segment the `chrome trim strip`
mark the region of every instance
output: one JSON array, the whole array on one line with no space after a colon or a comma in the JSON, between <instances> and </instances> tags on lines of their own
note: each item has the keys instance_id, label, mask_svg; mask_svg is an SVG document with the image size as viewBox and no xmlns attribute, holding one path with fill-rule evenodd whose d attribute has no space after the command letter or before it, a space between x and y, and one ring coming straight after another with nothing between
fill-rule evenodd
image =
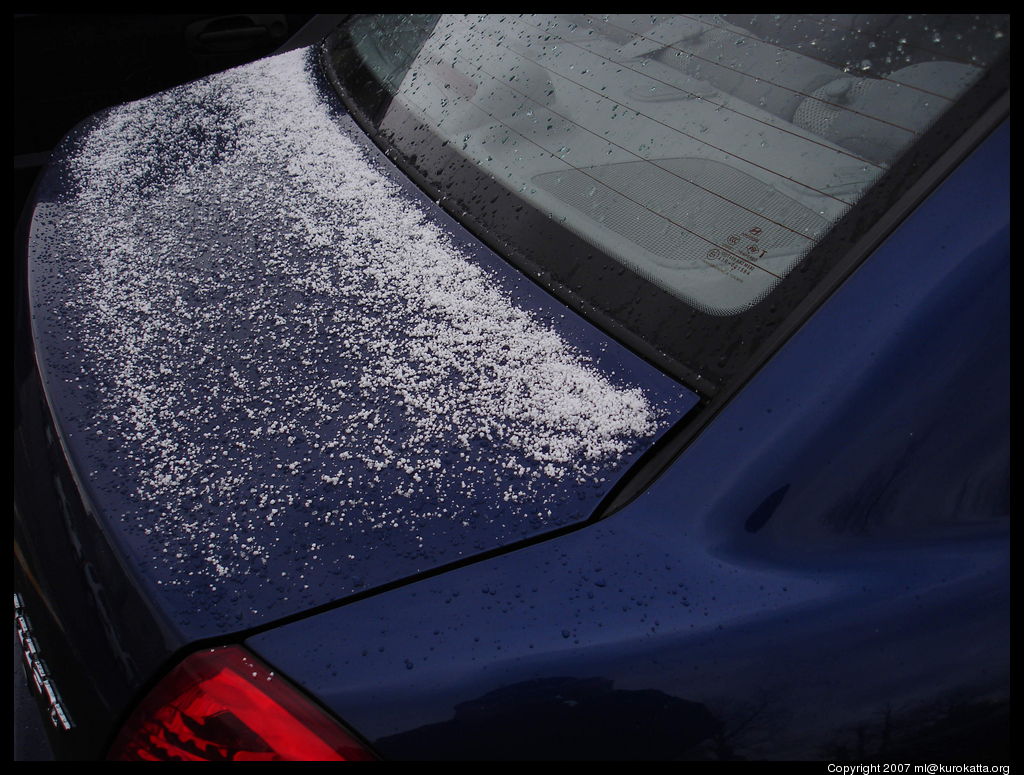
<instances>
[{"instance_id":1,"label":"chrome trim strip","mask_svg":"<svg viewBox=\"0 0 1024 775\"><path fill-rule=\"evenodd\" d=\"M34 687L36 693L47 706L49 719L55 728L66 731L70 730L74 726L46 665L40 654L40 650L31 630L31 623L24 609L24 601L20 593L14 593L14 609L16 630L21 647L26 675L30 688Z\"/></svg>"}]
</instances>

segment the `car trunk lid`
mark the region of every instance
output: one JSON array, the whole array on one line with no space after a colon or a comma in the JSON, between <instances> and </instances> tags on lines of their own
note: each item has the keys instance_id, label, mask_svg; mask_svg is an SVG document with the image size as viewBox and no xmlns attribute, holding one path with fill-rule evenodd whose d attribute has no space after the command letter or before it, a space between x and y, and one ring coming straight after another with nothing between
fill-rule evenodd
<instances>
[{"instance_id":1,"label":"car trunk lid","mask_svg":"<svg viewBox=\"0 0 1024 775\"><path fill-rule=\"evenodd\" d=\"M268 59L109 111L84 124L63 143L41 183L29 240L31 310L38 365L61 443L96 518L142 589L187 641L261 626L583 523L633 463L696 403L698 397L613 341L491 252L401 176L319 89L308 50Z\"/></svg>"}]
</instances>

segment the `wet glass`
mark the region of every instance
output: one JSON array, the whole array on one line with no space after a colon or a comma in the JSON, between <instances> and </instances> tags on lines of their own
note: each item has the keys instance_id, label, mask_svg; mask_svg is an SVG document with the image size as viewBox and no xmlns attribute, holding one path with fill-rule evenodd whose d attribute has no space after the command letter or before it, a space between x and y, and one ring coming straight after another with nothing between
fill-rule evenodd
<instances>
[{"instance_id":1,"label":"wet glass","mask_svg":"<svg viewBox=\"0 0 1024 775\"><path fill-rule=\"evenodd\" d=\"M524 252L558 286L564 286L647 340L661 317L689 312L718 319L740 315L760 305L908 148L979 79L1009 45L1009 20L1001 15L569 15L367 15L354 17L327 42L327 60L343 90L371 120L379 135L454 212L488 234L493 244ZM630 277L632 289L654 287L648 298L657 313L618 313L618 307L636 307L599 288Z\"/></svg>"}]
</instances>

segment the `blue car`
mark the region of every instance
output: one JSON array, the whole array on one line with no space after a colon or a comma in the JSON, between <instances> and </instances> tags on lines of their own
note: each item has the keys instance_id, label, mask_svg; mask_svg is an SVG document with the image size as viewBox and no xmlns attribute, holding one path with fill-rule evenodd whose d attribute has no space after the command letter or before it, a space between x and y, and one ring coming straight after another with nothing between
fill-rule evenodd
<instances>
[{"instance_id":1,"label":"blue car","mask_svg":"<svg viewBox=\"0 0 1024 775\"><path fill-rule=\"evenodd\" d=\"M1009 758L1009 17L1004 15L352 15L317 42L100 113L74 128L54 153L23 218L17 304L14 579L16 649L54 758L131 760L760 759L998 762Z\"/></svg>"}]
</instances>

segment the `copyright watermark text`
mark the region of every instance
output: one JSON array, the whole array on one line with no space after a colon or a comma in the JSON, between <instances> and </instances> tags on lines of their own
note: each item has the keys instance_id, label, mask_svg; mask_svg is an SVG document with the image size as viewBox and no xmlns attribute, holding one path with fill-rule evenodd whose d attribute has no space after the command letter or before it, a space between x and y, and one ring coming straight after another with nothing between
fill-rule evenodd
<instances>
[{"instance_id":1,"label":"copyright watermark text","mask_svg":"<svg viewBox=\"0 0 1024 775\"><path fill-rule=\"evenodd\" d=\"M943 763L939 764L881 763L857 764L831 764L827 764L827 772L842 775L868 775L872 773L922 773L926 775L938 775L942 773L999 773L1006 775L1010 772L1010 765L960 764Z\"/></svg>"}]
</instances>

